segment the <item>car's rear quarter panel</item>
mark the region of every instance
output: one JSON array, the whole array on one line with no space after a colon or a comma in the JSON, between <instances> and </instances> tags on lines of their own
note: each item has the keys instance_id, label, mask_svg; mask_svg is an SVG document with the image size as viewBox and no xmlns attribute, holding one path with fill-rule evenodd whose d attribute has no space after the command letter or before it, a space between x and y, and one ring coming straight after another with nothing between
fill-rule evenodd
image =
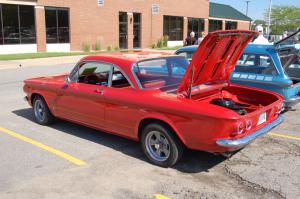
<instances>
[{"instance_id":1,"label":"car's rear quarter panel","mask_svg":"<svg viewBox=\"0 0 300 199\"><path fill-rule=\"evenodd\" d=\"M59 93L59 91L64 84L64 81L66 77L66 74L54 77L46 77L34 78L26 80L23 82L25 83L23 89L26 94L27 95L29 104L32 105L34 95L41 95L45 100L52 114L56 115L55 105L55 101Z\"/></svg>"}]
</instances>

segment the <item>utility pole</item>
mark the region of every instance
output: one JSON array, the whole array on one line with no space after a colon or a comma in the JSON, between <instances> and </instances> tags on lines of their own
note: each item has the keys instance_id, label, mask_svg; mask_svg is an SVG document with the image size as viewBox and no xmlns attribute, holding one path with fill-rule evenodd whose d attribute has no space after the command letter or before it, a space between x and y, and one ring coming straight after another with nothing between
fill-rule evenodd
<instances>
[{"instance_id":1,"label":"utility pole","mask_svg":"<svg viewBox=\"0 0 300 199\"><path fill-rule=\"evenodd\" d=\"M246 2L246 16L248 16L248 6L250 1L248 0Z\"/></svg>"},{"instance_id":2,"label":"utility pole","mask_svg":"<svg viewBox=\"0 0 300 199\"><path fill-rule=\"evenodd\" d=\"M268 0L270 1L269 4L269 11L268 15L269 13L268 18L268 37L270 34L270 29L271 23L271 19L272 5L272 0Z\"/></svg>"},{"instance_id":3,"label":"utility pole","mask_svg":"<svg viewBox=\"0 0 300 199\"><path fill-rule=\"evenodd\" d=\"M246 1L246 16L248 16L248 10L249 2L251 1L247 0ZM249 31L251 28L251 19L249 22Z\"/></svg>"}]
</instances>

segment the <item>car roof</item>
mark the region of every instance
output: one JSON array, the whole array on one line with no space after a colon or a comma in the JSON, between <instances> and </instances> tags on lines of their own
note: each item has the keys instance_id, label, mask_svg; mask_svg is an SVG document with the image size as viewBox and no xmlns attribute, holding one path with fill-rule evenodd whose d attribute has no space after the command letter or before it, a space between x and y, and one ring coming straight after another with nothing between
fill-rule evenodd
<instances>
[{"instance_id":1,"label":"car roof","mask_svg":"<svg viewBox=\"0 0 300 199\"><path fill-rule=\"evenodd\" d=\"M189 46L186 46L178 49L175 53L186 52L194 52L198 47L198 45L193 45Z\"/></svg>"},{"instance_id":2,"label":"car roof","mask_svg":"<svg viewBox=\"0 0 300 199\"><path fill-rule=\"evenodd\" d=\"M92 60L101 61L110 62L110 63L121 66L125 66L129 64L130 66L131 67L133 63L143 60L147 59L163 57L168 56L174 55L173 54L165 52L149 52L141 51L139 52L119 52L107 53L91 55L85 57L80 60L83 61ZM119 64L122 63L121 65Z\"/></svg>"},{"instance_id":3,"label":"car roof","mask_svg":"<svg viewBox=\"0 0 300 199\"><path fill-rule=\"evenodd\" d=\"M244 53L248 53L263 54L268 54L273 51L274 52L276 51L276 47L272 44L257 44L249 43L246 47L244 51Z\"/></svg>"},{"instance_id":4,"label":"car roof","mask_svg":"<svg viewBox=\"0 0 300 199\"><path fill-rule=\"evenodd\" d=\"M164 52L148 52L143 51L139 52L119 52L107 53L91 55L86 56L79 61L98 61L110 63L117 66L123 71L124 71L134 85L135 88L138 88L138 85L132 73L132 68L133 64L142 60L146 60L147 59L163 57L174 56L175 55L170 53Z\"/></svg>"}]
</instances>

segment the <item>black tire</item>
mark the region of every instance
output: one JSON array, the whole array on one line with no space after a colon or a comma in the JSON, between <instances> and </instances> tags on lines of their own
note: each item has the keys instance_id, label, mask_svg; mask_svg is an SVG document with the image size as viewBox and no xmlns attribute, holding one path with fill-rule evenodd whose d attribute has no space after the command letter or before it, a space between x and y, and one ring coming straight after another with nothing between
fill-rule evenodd
<instances>
[{"instance_id":1,"label":"black tire","mask_svg":"<svg viewBox=\"0 0 300 199\"><path fill-rule=\"evenodd\" d=\"M157 122L149 124L142 129L141 136L141 145L144 152L148 159L154 164L161 167L170 167L176 164L181 158L184 150L184 146L170 127L162 123ZM154 151L159 149L162 148L167 148L164 146L160 147L160 144L156 144L155 147L150 147L149 142L149 137L154 136L154 140L156 143L155 132L159 132L165 142L167 139L169 152L164 154L169 154L164 156L161 160L158 154L158 157L154 157L156 153L153 154ZM159 152L159 153L162 157L164 153ZM167 144L163 144L161 145L165 145Z\"/></svg>"},{"instance_id":2,"label":"black tire","mask_svg":"<svg viewBox=\"0 0 300 199\"><path fill-rule=\"evenodd\" d=\"M41 125L47 125L51 124L55 122L55 118L50 111L47 104L44 99L44 98L40 96L36 96L33 100L33 110L34 118L37 123ZM43 114L43 116L39 115L42 114Z\"/></svg>"}]
</instances>

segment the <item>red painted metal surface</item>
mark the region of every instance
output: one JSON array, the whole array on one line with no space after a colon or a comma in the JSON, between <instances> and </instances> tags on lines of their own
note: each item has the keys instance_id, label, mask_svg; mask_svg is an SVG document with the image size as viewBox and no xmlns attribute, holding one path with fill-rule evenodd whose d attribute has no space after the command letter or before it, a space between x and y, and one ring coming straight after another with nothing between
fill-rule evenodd
<instances>
[{"instance_id":1,"label":"red painted metal surface","mask_svg":"<svg viewBox=\"0 0 300 199\"><path fill-rule=\"evenodd\" d=\"M234 69L236 63L238 59L241 55L244 49L249 42L257 33L250 31L241 31L238 30L234 31L217 31L206 36L195 53L187 71L178 90L179 93L189 91L191 83L193 87L205 83L219 81L227 81L231 73Z\"/></svg>"},{"instance_id":2,"label":"red painted metal surface","mask_svg":"<svg viewBox=\"0 0 300 199\"><path fill-rule=\"evenodd\" d=\"M282 97L276 94L256 89L233 85L216 85L216 87L211 87L205 92L194 92L191 99L180 96L173 92L165 92L159 89L147 90L140 89L132 71L132 65L139 60L149 57L161 56L154 53L133 53L129 54L120 53L111 55L101 55L87 56L82 60L97 60L111 63L120 67L126 74L132 83L133 87L118 88L108 87L97 85L83 84L74 82L70 83L66 82L66 75L36 78L25 80L24 90L31 104L32 95L38 94L44 97L51 111L56 117L64 119L107 132L115 134L135 140L139 140L139 125L146 119L153 119L162 121L169 125L188 148L213 152L224 152L231 149L216 145L216 140L221 139L236 139L248 135L261 128L267 125L278 117L278 110L275 108L281 105L283 101ZM212 104L210 100L223 97L232 99L237 102L249 104L247 115L240 115L233 111L223 107ZM247 121L251 121L253 125L251 129L245 131L238 135L236 133L238 125ZM262 112L267 112L267 121L260 125L256 125L259 117ZM202 83L204 80L200 78L194 81L195 84ZM223 80L225 77L220 73L218 78ZM212 63L209 57L206 62ZM200 61L200 56L195 59ZM230 60L235 60L238 58L233 58ZM198 53L198 57L202 53Z\"/></svg>"}]
</instances>

